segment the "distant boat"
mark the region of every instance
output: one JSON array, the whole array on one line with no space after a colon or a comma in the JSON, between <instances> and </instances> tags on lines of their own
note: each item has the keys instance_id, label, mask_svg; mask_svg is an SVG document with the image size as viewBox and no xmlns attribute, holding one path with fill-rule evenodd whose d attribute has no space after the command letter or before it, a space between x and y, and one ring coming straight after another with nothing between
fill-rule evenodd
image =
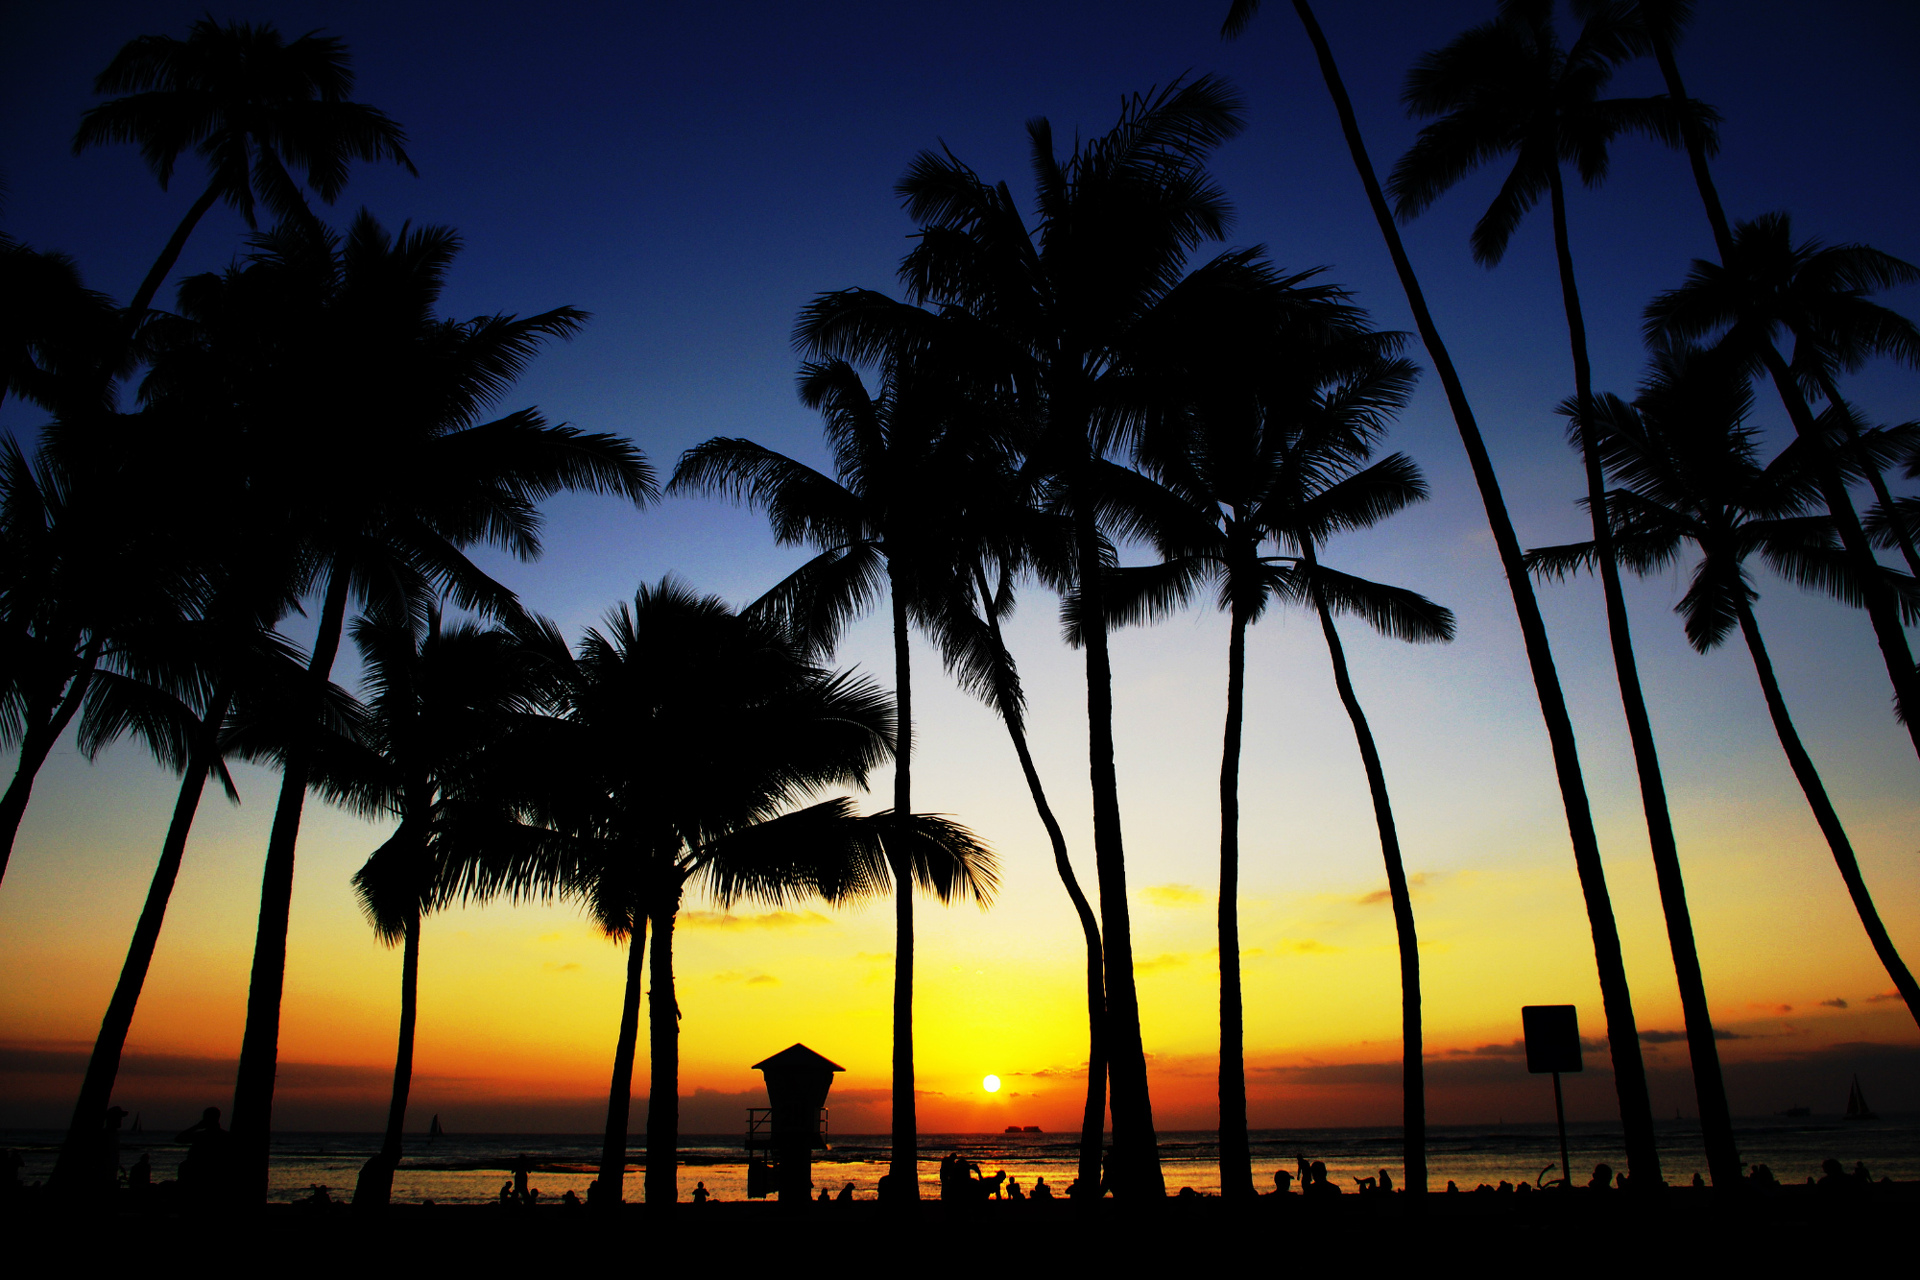
<instances>
[{"instance_id":1,"label":"distant boat","mask_svg":"<svg viewBox=\"0 0 1920 1280\"><path fill-rule=\"evenodd\" d=\"M1022 1132L1027 1133L1033 1133L1037 1134L1043 1132L1040 1126L1034 1125L1023 1126Z\"/></svg>"},{"instance_id":2,"label":"distant boat","mask_svg":"<svg viewBox=\"0 0 1920 1280\"><path fill-rule=\"evenodd\" d=\"M1866 1101L1856 1074L1852 1080L1844 1118L1849 1121L1869 1121L1879 1119L1877 1113L1873 1112Z\"/></svg>"},{"instance_id":3,"label":"distant boat","mask_svg":"<svg viewBox=\"0 0 1920 1280\"><path fill-rule=\"evenodd\" d=\"M444 1131L441 1125L439 1116L435 1114L431 1121L428 1135L430 1139L444 1136Z\"/></svg>"},{"instance_id":4,"label":"distant boat","mask_svg":"<svg viewBox=\"0 0 1920 1280\"><path fill-rule=\"evenodd\" d=\"M1009 1134L1017 1134L1024 1131L1021 1126L1015 1125L1010 1125L1005 1128L1004 1133Z\"/></svg>"},{"instance_id":5,"label":"distant boat","mask_svg":"<svg viewBox=\"0 0 1920 1280\"><path fill-rule=\"evenodd\" d=\"M1810 1108L1805 1106L1792 1106L1776 1113L1779 1117L1790 1118L1802 1118L1811 1116Z\"/></svg>"},{"instance_id":6,"label":"distant boat","mask_svg":"<svg viewBox=\"0 0 1920 1280\"><path fill-rule=\"evenodd\" d=\"M143 1133L143 1128L140 1113L136 1113L129 1131L130 1134L139 1134Z\"/></svg>"}]
</instances>

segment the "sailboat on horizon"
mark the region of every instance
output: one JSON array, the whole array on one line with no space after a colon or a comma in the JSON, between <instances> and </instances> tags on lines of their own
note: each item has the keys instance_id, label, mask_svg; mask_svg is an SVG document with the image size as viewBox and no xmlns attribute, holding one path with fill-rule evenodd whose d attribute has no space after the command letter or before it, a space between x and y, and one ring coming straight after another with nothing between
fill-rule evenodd
<instances>
[{"instance_id":1,"label":"sailboat on horizon","mask_svg":"<svg viewBox=\"0 0 1920 1280\"><path fill-rule=\"evenodd\" d=\"M428 1133L429 1141L444 1136L444 1131L437 1113L432 1116Z\"/></svg>"},{"instance_id":2,"label":"sailboat on horizon","mask_svg":"<svg viewBox=\"0 0 1920 1280\"><path fill-rule=\"evenodd\" d=\"M1856 1073L1852 1079L1847 1105L1844 1117L1847 1121L1867 1121L1879 1119L1878 1115L1868 1107Z\"/></svg>"}]
</instances>

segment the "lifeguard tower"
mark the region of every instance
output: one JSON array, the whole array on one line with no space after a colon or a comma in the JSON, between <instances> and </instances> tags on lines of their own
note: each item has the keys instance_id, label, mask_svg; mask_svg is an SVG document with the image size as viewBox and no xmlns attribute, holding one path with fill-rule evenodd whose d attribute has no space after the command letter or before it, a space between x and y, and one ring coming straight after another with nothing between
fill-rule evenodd
<instances>
[{"instance_id":1,"label":"lifeguard tower","mask_svg":"<svg viewBox=\"0 0 1920 1280\"><path fill-rule=\"evenodd\" d=\"M798 1043L756 1064L752 1068L762 1072L771 1106L767 1108L749 1108L746 1141L748 1156L748 1195L756 1199L776 1191L782 1203L808 1202L812 1199L811 1152L828 1149L828 1110L823 1106L835 1073L846 1069Z\"/></svg>"}]
</instances>

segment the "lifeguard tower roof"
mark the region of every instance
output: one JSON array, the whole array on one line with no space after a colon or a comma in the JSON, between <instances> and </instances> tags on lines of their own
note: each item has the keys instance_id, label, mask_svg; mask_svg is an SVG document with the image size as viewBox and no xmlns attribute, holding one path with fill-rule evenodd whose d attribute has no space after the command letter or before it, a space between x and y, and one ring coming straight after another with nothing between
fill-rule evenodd
<instances>
[{"instance_id":1,"label":"lifeguard tower roof","mask_svg":"<svg viewBox=\"0 0 1920 1280\"><path fill-rule=\"evenodd\" d=\"M803 1045L797 1043L754 1065L749 1069L762 1070L770 1068L777 1070L809 1069L818 1070L823 1068L835 1072L842 1072L847 1069L834 1063Z\"/></svg>"}]
</instances>

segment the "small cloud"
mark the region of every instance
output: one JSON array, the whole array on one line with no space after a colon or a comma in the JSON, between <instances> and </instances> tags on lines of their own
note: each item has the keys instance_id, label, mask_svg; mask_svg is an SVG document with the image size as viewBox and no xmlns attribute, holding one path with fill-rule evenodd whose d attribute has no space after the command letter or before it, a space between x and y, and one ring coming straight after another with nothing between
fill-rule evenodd
<instances>
[{"instance_id":1,"label":"small cloud","mask_svg":"<svg viewBox=\"0 0 1920 1280\"><path fill-rule=\"evenodd\" d=\"M779 984L779 979L772 975L761 973L747 979L746 986L773 986Z\"/></svg>"},{"instance_id":2,"label":"small cloud","mask_svg":"<svg viewBox=\"0 0 1920 1280\"><path fill-rule=\"evenodd\" d=\"M830 919L816 912L809 911L803 912L776 911L749 915L735 915L731 913L706 911L681 912L678 919L681 928L741 929L783 929L832 924Z\"/></svg>"},{"instance_id":3,"label":"small cloud","mask_svg":"<svg viewBox=\"0 0 1920 1280\"><path fill-rule=\"evenodd\" d=\"M582 964L575 962L558 963L549 961L543 964L543 969L549 972L564 973L578 971L583 968Z\"/></svg>"},{"instance_id":4,"label":"small cloud","mask_svg":"<svg viewBox=\"0 0 1920 1280\"><path fill-rule=\"evenodd\" d=\"M1359 896L1355 901L1360 905L1369 906L1390 903L1391 895L1389 888L1383 888ZM1420 892L1429 882L1429 873L1416 873L1408 878L1409 897L1420 896Z\"/></svg>"},{"instance_id":5,"label":"small cloud","mask_svg":"<svg viewBox=\"0 0 1920 1280\"><path fill-rule=\"evenodd\" d=\"M1189 963L1190 957L1184 953L1177 954L1166 953L1146 960L1135 960L1133 967L1136 974L1142 974L1163 971L1183 967Z\"/></svg>"},{"instance_id":6,"label":"small cloud","mask_svg":"<svg viewBox=\"0 0 1920 1280\"><path fill-rule=\"evenodd\" d=\"M1674 1030L1641 1030L1638 1037L1645 1043L1657 1046L1686 1040L1686 1032Z\"/></svg>"},{"instance_id":7,"label":"small cloud","mask_svg":"<svg viewBox=\"0 0 1920 1280\"><path fill-rule=\"evenodd\" d=\"M1843 998L1833 998L1835 999L1824 1000L1819 1002L1821 1006L1834 1008L1843 1010L1849 1008L1849 1002Z\"/></svg>"},{"instance_id":8,"label":"small cloud","mask_svg":"<svg viewBox=\"0 0 1920 1280\"><path fill-rule=\"evenodd\" d=\"M1865 1003L1879 1003L1902 999L1897 990L1890 990L1872 995L1866 998Z\"/></svg>"},{"instance_id":9,"label":"small cloud","mask_svg":"<svg viewBox=\"0 0 1920 1280\"><path fill-rule=\"evenodd\" d=\"M1188 884L1171 883L1144 887L1142 894L1156 906L1177 908L1204 905L1210 897L1195 886Z\"/></svg>"},{"instance_id":10,"label":"small cloud","mask_svg":"<svg viewBox=\"0 0 1920 1280\"><path fill-rule=\"evenodd\" d=\"M1299 940L1283 940L1280 944L1281 950L1297 954L1310 955L1338 953L1342 948L1321 942L1315 939L1303 939Z\"/></svg>"},{"instance_id":11,"label":"small cloud","mask_svg":"<svg viewBox=\"0 0 1920 1280\"><path fill-rule=\"evenodd\" d=\"M713 975L715 981L725 983L744 982L746 986L767 985L778 985L778 979L770 975L756 971L747 972L728 970Z\"/></svg>"},{"instance_id":12,"label":"small cloud","mask_svg":"<svg viewBox=\"0 0 1920 1280\"><path fill-rule=\"evenodd\" d=\"M1715 1027L1713 1034L1716 1040L1746 1040L1754 1037Z\"/></svg>"}]
</instances>

